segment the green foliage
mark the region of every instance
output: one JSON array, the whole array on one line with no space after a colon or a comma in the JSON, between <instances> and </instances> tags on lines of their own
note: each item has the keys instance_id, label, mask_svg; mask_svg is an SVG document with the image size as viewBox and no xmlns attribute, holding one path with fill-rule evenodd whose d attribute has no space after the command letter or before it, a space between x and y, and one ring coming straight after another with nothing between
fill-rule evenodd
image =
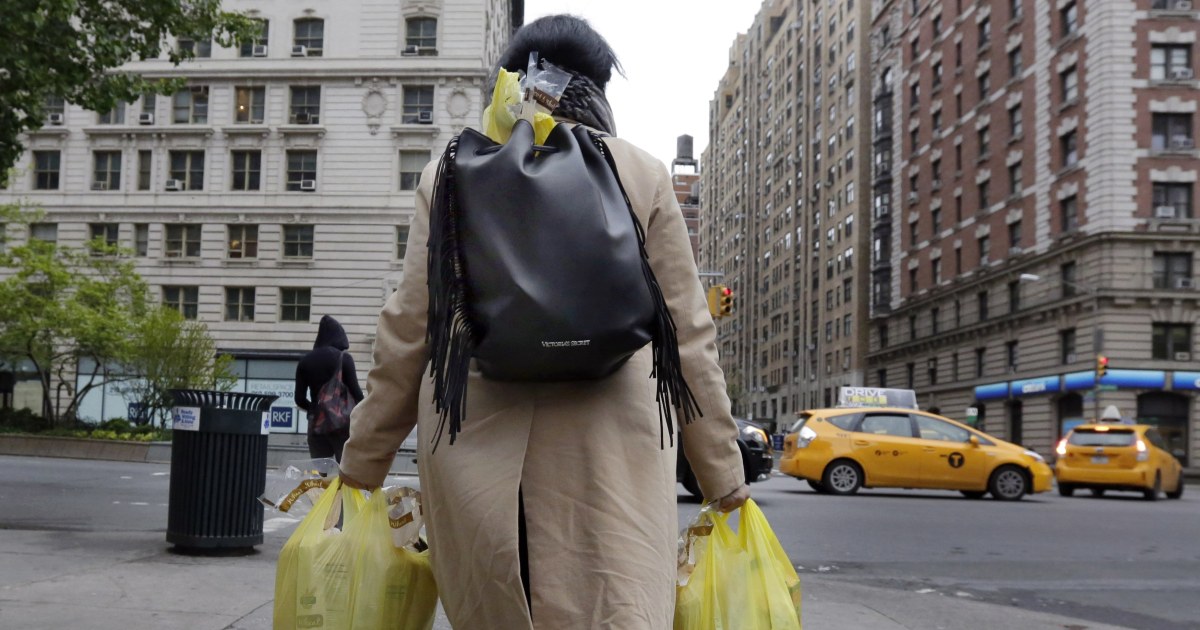
<instances>
[{"instance_id":1,"label":"green foliage","mask_svg":"<svg viewBox=\"0 0 1200 630\"><path fill-rule=\"evenodd\" d=\"M12 0L6 3L0 23L0 135L0 178L4 176L23 151L19 134L42 127L47 97L59 97L97 112L111 111L119 101L129 102L146 93L169 93L181 87L181 82L147 78L115 69L129 62L156 59L165 48L173 65L193 56L172 46L176 35L202 39L212 36L214 43L230 47L257 34L258 24L243 15L222 11L218 0Z\"/></svg>"},{"instance_id":2,"label":"green foliage","mask_svg":"<svg viewBox=\"0 0 1200 630\"><path fill-rule=\"evenodd\" d=\"M131 432L133 427L131 425L125 418L114 418L103 422L99 424L99 429L121 433L127 433Z\"/></svg>"},{"instance_id":3,"label":"green foliage","mask_svg":"<svg viewBox=\"0 0 1200 630\"><path fill-rule=\"evenodd\" d=\"M204 389L229 390L237 380L232 370L233 360L230 355L218 354L215 344L204 325L198 322L185 320L178 311L165 307L157 307L149 310L136 329L132 344L132 350L124 364L125 371L135 377L120 384L117 389L128 398L143 403L152 419L163 420L165 412L173 406L172 389Z\"/></svg>"},{"instance_id":4,"label":"green foliage","mask_svg":"<svg viewBox=\"0 0 1200 630\"><path fill-rule=\"evenodd\" d=\"M34 433L50 429L50 424L46 419L29 409L0 409L0 430L7 432L13 432Z\"/></svg>"}]
</instances>

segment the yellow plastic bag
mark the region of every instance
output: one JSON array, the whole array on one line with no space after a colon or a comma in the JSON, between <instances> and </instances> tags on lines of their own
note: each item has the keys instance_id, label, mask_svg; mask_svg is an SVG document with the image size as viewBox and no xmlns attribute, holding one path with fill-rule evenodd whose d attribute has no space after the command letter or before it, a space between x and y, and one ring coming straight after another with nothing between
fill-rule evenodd
<instances>
[{"instance_id":1,"label":"yellow plastic bag","mask_svg":"<svg viewBox=\"0 0 1200 630\"><path fill-rule=\"evenodd\" d=\"M483 115L483 131L488 137L498 143L505 144L509 139L517 118L513 110L519 110L522 99L519 74L500 68L494 89L492 101L485 109ZM551 115L539 111L534 118L534 144L544 144L551 131L557 123Z\"/></svg>"},{"instance_id":2,"label":"yellow plastic bag","mask_svg":"<svg viewBox=\"0 0 1200 630\"><path fill-rule=\"evenodd\" d=\"M800 585L799 578L761 511L753 501L748 501L739 512L738 533L734 533L728 522L728 515L719 513L706 506L681 537L674 630L800 630Z\"/></svg>"},{"instance_id":3,"label":"yellow plastic bag","mask_svg":"<svg viewBox=\"0 0 1200 630\"><path fill-rule=\"evenodd\" d=\"M437 590L430 565L428 551L417 552L407 544L398 548L393 542L393 532L398 531L411 521L414 513L410 512L396 519L389 518L389 493L378 491L373 493L361 513L345 529L345 539L354 550L352 619L354 630L429 630L433 625L437 599Z\"/></svg>"},{"instance_id":4,"label":"yellow plastic bag","mask_svg":"<svg viewBox=\"0 0 1200 630\"><path fill-rule=\"evenodd\" d=\"M799 577L761 510L753 500L748 500L740 510L738 529L740 547L748 554L750 562L749 573L749 591L754 599L748 610L756 618L754 628L769 628L773 630L799 630L801 626L801 593Z\"/></svg>"},{"instance_id":5,"label":"yellow plastic bag","mask_svg":"<svg viewBox=\"0 0 1200 630\"><path fill-rule=\"evenodd\" d=\"M351 523L365 502L360 491L344 488L336 478L321 495L316 504L281 549L277 567L273 623L274 630L294 630L298 628L319 628L323 630L349 630L350 579L349 566L350 550L345 543L345 535L335 526L340 515L345 523Z\"/></svg>"}]
</instances>

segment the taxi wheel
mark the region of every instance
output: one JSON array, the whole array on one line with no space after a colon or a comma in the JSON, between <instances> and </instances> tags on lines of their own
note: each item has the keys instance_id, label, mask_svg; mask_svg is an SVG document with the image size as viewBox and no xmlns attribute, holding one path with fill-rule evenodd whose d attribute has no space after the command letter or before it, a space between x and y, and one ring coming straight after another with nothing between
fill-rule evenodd
<instances>
[{"instance_id":1,"label":"taxi wheel","mask_svg":"<svg viewBox=\"0 0 1200 630\"><path fill-rule=\"evenodd\" d=\"M1156 473L1155 481L1153 487L1143 491L1143 498L1147 501L1156 501L1161 493L1162 485L1161 473Z\"/></svg>"},{"instance_id":2,"label":"taxi wheel","mask_svg":"<svg viewBox=\"0 0 1200 630\"><path fill-rule=\"evenodd\" d=\"M826 469L823 476L822 483L828 493L838 495L850 495L855 493L863 486L863 472L857 464L848 460L839 460L830 464Z\"/></svg>"},{"instance_id":3,"label":"taxi wheel","mask_svg":"<svg viewBox=\"0 0 1200 630\"><path fill-rule=\"evenodd\" d=\"M806 480L806 481L810 488L816 492L824 494L829 493L825 486L818 482L811 480Z\"/></svg>"},{"instance_id":4,"label":"taxi wheel","mask_svg":"<svg viewBox=\"0 0 1200 630\"><path fill-rule=\"evenodd\" d=\"M1178 478L1176 489L1171 492L1167 492L1165 496L1169 499L1175 500L1182 497L1184 490L1184 478L1182 472L1181 472Z\"/></svg>"},{"instance_id":5,"label":"taxi wheel","mask_svg":"<svg viewBox=\"0 0 1200 630\"><path fill-rule=\"evenodd\" d=\"M1061 496L1066 497L1073 497L1076 487L1069 484L1063 484L1059 483L1058 486L1058 491Z\"/></svg>"},{"instance_id":6,"label":"taxi wheel","mask_svg":"<svg viewBox=\"0 0 1200 630\"><path fill-rule=\"evenodd\" d=\"M1020 500L1028 491L1029 485L1028 478L1022 470L1015 466L1008 465L1000 467L993 473L989 482L989 490L995 499L1003 501L1013 501Z\"/></svg>"},{"instance_id":7,"label":"taxi wheel","mask_svg":"<svg viewBox=\"0 0 1200 630\"><path fill-rule=\"evenodd\" d=\"M986 491L960 491L965 498L974 500L983 498L987 494Z\"/></svg>"}]
</instances>

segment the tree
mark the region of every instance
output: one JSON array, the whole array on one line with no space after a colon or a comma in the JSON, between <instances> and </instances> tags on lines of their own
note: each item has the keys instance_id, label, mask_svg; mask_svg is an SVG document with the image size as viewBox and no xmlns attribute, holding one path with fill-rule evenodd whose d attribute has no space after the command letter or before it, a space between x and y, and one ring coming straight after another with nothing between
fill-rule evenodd
<instances>
[{"instance_id":1,"label":"tree","mask_svg":"<svg viewBox=\"0 0 1200 630\"><path fill-rule=\"evenodd\" d=\"M162 421L166 410L174 405L170 389L207 389L228 390L236 380L231 368L233 361L231 356L218 353L214 342L203 324L185 320L177 310L161 306L150 309L138 325L129 356L123 371L129 378L116 387L127 399L139 401L151 421Z\"/></svg>"},{"instance_id":2,"label":"tree","mask_svg":"<svg viewBox=\"0 0 1200 630\"><path fill-rule=\"evenodd\" d=\"M56 97L101 113L112 110L118 102L130 102L146 93L171 93L183 85L179 80L152 80L116 69L129 62L158 58L165 47L174 65L193 56L192 50L178 50L169 45L171 35L205 39L227 46L255 37L260 24L240 14L220 10L220 0L9 0L0 20L0 121L0 178L4 178L24 150L19 135L43 126L47 98Z\"/></svg>"},{"instance_id":3,"label":"tree","mask_svg":"<svg viewBox=\"0 0 1200 630\"><path fill-rule=\"evenodd\" d=\"M128 359L133 334L146 309L147 288L129 259L122 257L120 251L98 239L82 249L61 247L54 243L31 238L21 245L7 244L0 256L0 268L9 272L0 285L0 359L13 363L28 359L40 379L43 392L42 414L50 420L74 420L84 396L100 384L106 368ZM0 209L0 217L9 227L31 224L41 215L11 207ZM93 366L89 373L75 373L86 360Z\"/></svg>"}]
</instances>

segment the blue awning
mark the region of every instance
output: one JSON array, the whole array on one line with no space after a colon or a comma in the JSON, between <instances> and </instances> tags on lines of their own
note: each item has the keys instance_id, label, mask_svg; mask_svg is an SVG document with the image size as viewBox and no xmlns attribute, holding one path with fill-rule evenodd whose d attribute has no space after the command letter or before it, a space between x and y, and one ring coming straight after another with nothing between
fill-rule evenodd
<instances>
[{"instance_id":1,"label":"blue awning","mask_svg":"<svg viewBox=\"0 0 1200 630\"><path fill-rule=\"evenodd\" d=\"M1200 372L1187 372L1177 371L1173 373L1172 388L1175 390L1189 390L1200 391Z\"/></svg>"},{"instance_id":2,"label":"blue awning","mask_svg":"<svg viewBox=\"0 0 1200 630\"><path fill-rule=\"evenodd\" d=\"M1020 396L1033 395L1047 393L1055 393L1060 391L1060 377L1057 375L1012 381L1011 385L1011 391L1014 396Z\"/></svg>"},{"instance_id":3,"label":"blue awning","mask_svg":"<svg viewBox=\"0 0 1200 630\"><path fill-rule=\"evenodd\" d=\"M1009 382L996 383L977 386L974 389L976 399L981 401L1007 398L1009 394Z\"/></svg>"}]
</instances>

